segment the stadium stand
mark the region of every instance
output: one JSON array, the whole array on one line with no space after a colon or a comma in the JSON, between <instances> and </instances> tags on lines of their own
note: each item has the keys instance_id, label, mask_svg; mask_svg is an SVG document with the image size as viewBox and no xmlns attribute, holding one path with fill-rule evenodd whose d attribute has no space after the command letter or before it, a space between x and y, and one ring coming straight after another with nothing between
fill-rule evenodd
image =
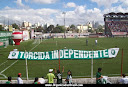
<instances>
[{"instance_id":1,"label":"stadium stand","mask_svg":"<svg viewBox=\"0 0 128 87\"><path fill-rule=\"evenodd\" d=\"M121 13L117 13L111 12L113 13L109 13L104 15L105 27L105 35L110 35L108 36L117 35L126 35L128 31L128 13L123 13L119 12Z\"/></svg>"}]
</instances>

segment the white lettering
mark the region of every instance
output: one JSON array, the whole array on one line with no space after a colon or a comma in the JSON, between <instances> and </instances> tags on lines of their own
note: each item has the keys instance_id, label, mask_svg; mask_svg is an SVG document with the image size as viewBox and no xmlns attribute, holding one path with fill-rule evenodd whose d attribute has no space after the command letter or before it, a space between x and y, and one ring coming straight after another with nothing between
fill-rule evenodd
<instances>
[{"instance_id":1,"label":"white lettering","mask_svg":"<svg viewBox=\"0 0 128 87\"><path fill-rule=\"evenodd\" d=\"M102 57L102 50L99 50L100 54L100 57Z\"/></svg>"},{"instance_id":2,"label":"white lettering","mask_svg":"<svg viewBox=\"0 0 128 87\"><path fill-rule=\"evenodd\" d=\"M78 58L78 50L74 50L74 58Z\"/></svg>"},{"instance_id":3,"label":"white lettering","mask_svg":"<svg viewBox=\"0 0 128 87\"><path fill-rule=\"evenodd\" d=\"M92 58L92 51L89 51L89 58Z\"/></svg>"},{"instance_id":4,"label":"white lettering","mask_svg":"<svg viewBox=\"0 0 128 87\"><path fill-rule=\"evenodd\" d=\"M64 58L68 58L68 52L65 52L69 50L67 49L65 49L64 52Z\"/></svg>"},{"instance_id":5,"label":"white lettering","mask_svg":"<svg viewBox=\"0 0 128 87\"><path fill-rule=\"evenodd\" d=\"M54 59L57 59L58 57L58 50L55 50L54 53Z\"/></svg>"},{"instance_id":6,"label":"white lettering","mask_svg":"<svg viewBox=\"0 0 128 87\"><path fill-rule=\"evenodd\" d=\"M88 58L88 51L84 51L84 58Z\"/></svg>"},{"instance_id":7,"label":"white lettering","mask_svg":"<svg viewBox=\"0 0 128 87\"><path fill-rule=\"evenodd\" d=\"M37 53L38 52L34 52L34 59L37 59L38 58Z\"/></svg>"},{"instance_id":8,"label":"white lettering","mask_svg":"<svg viewBox=\"0 0 128 87\"><path fill-rule=\"evenodd\" d=\"M72 53L73 55L73 50L71 49L69 49L69 58L71 58Z\"/></svg>"},{"instance_id":9,"label":"white lettering","mask_svg":"<svg viewBox=\"0 0 128 87\"><path fill-rule=\"evenodd\" d=\"M79 58L83 58L83 51L79 51Z\"/></svg>"},{"instance_id":10,"label":"white lettering","mask_svg":"<svg viewBox=\"0 0 128 87\"><path fill-rule=\"evenodd\" d=\"M54 59L54 52L52 50L52 59Z\"/></svg>"},{"instance_id":11,"label":"white lettering","mask_svg":"<svg viewBox=\"0 0 128 87\"><path fill-rule=\"evenodd\" d=\"M32 59L33 59L33 52L29 52L29 57L27 58Z\"/></svg>"},{"instance_id":12,"label":"white lettering","mask_svg":"<svg viewBox=\"0 0 128 87\"><path fill-rule=\"evenodd\" d=\"M49 54L50 53L46 52L46 58L44 59L50 59Z\"/></svg>"},{"instance_id":13,"label":"white lettering","mask_svg":"<svg viewBox=\"0 0 128 87\"><path fill-rule=\"evenodd\" d=\"M60 58L63 58L63 50L60 50Z\"/></svg>"},{"instance_id":14,"label":"white lettering","mask_svg":"<svg viewBox=\"0 0 128 87\"><path fill-rule=\"evenodd\" d=\"M44 59L45 57L45 53L44 52L40 52L41 54L41 59Z\"/></svg>"},{"instance_id":15,"label":"white lettering","mask_svg":"<svg viewBox=\"0 0 128 87\"><path fill-rule=\"evenodd\" d=\"M20 52L21 55L20 56L21 59L22 57L24 53L25 52Z\"/></svg>"},{"instance_id":16,"label":"white lettering","mask_svg":"<svg viewBox=\"0 0 128 87\"><path fill-rule=\"evenodd\" d=\"M28 52L26 52L25 51L24 56L25 59L28 58Z\"/></svg>"},{"instance_id":17,"label":"white lettering","mask_svg":"<svg viewBox=\"0 0 128 87\"><path fill-rule=\"evenodd\" d=\"M103 53L104 57L110 57L108 55L108 51L107 50L103 50Z\"/></svg>"},{"instance_id":18,"label":"white lettering","mask_svg":"<svg viewBox=\"0 0 128 87\"><path fill-rule=\"evenodd\" d=\"M94 58L98 58L99 56L98 55L98 51L94 51Z\"/></svg>"},{"instance_id":19,"label":"white lettering","mask_svg":"<svg viewBox=\"0 0 128 87\"><path fill-rule=\"evenodd\" d=\"M42 56L41 52L38 52L38 59L41 59L42 57Z\"/></svg>"}]
</instances>

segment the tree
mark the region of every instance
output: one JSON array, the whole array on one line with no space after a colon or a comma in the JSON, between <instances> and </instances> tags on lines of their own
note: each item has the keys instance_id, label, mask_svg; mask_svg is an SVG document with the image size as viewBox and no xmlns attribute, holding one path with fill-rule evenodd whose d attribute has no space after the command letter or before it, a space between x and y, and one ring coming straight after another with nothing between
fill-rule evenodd
<instances>
[{"instance_id":1,"label":"tree","mask_svg":"<svg viewBox=\"0 0 128 87\"><path fill-rule=\"evenodd\" d=\"M59 30L59 33L64 33L65 31L65 27L63 26L58 26Z\"/></svg>"},{"instance_id":2,"label":"tree","mask_svg":"<svg viewBox=\"0 0 128 87\"><path fill-rule=\"evenodd\" d=\"M95 29L96 33L99 33L99 29Z\"/></svg>"},{"instance_id":3,"label":"tree","mask_svg":"<svg viewBox=\"0 0 128 87\"><path fill-rule=\"evenodd\" d=\"M70 27L71 29L75 29L75 25L72 24Z\"/></svg>"},{"instance_id":4,"label":"tree","mask_svg":"<svg viewBox=\"0 0 128 87\"><path fill-rule=\"evenodd\" d=\"M54 25L47 26L49 27L47 29L43 29L43 32L46 33L51 33L49 32L54 33L64 33L65 29L65 27L64 26L60 26L58 23L55 28Z\"/></svg>"},{"instance_id":5,"label":"tree","mask_svg":"<svg viewBox=\"0 0 128 87\"><path fill-rule=\"evenodd\" d=\"M70 27L69 28L68 26L67 31L70 31Z\"/></svg>"},{"instance_id":6,"label":"tree","mask_svg":"<svg viewBox=\"0 0 128 87\"><path fill-rule=\"evenodd\" d=\"M59 33L59 28L56 27L50 32L55 33Z\"/></svg>"},{"instance_id":7,"label":"tree","mask_svg":"<svg viewBox=\"0 0 128 87\"><path fill-rule=\"evenodd\" d=\"M39 26L36 30L38 32L42 32L43 28L44 27Z\"/></svg>"},{"instance_id":8,"label":"tree","mask_svg":"<svg viewBox=\"0 0 128 87\"><path fill-rule=\"evenodd\" d=\"M103 26L101 25L99 25L97 29L98 29L99 32L104 32Z\"/></svg>"},{"instance_id":9,"label":"tree","mask_svg":"<svg viewBox=\"0 0 128 87\"><path fill-rule=\"evenodd\" d=\"M89 31L88 32L94 33L92 32L94 32L92 28L91 28L87 30Z\"/></svg>"},{"instance_id":10,"label":"tree","mask_svg":"<svg viewBox=\"0 0 128 87\"><path fill-rule=\"evenodd\" d=\"M73 24L67 28L67 31L78 32L78 30L74 24Z\"/></svg>"},{"instance_id":11,"label":"tree","mask_svg":"<svg viewBox=\"0 0 128 87\"><path fill-rule=\"evenodd\" d=\"M79 31L79 29L75 29L74 32L78 33Z\"/></svg>"},{"instance_id":12,"label":"tree","mask_svg":"<svg viewBox=\"0 0 128 87\"><path fill-rule=\"evenodd\" d=\"M58 24L57 24L56 27L60 25Z\"/></svg>"},{"instance_id":13,"label":"tree","mask_svg":"<svg viewBox=\"0 0 128 87\"><path fill-rule=\"evenodd\" d=\"M93 33L92 27L88 26L88 32L89 32Z\"/></svg>"},{"instance_id":14,"label":"tree","mask_svg":"<svg viewBox=\"0 0 128 87\"><path fill-rule=\"evenodd\" d=\"M52 31L52 33L64 33L65 29L64 26L59 26L59 25L55 27Z\"/></svg>"},{"instance_id":15,"label":"tree","mask_svg":"<svg viewBox=\"0 0 128 87\"><path fill-rule=\"evenodd\" d=\"M1 24L0 26L0 30L1 32L3 28Z\"/></svg>"},{"instance_id":16,"label":"tree","mask_svg":"<svg viewBox=\"0 0 128 87\"><path fill-rule=\"evenodd\" d=\"M15 23L11 25L13 26L12 27L16 29L20 29L18 25Z\"/></svg>"},{"instance_id":17,"label":"tree","mask_svg":"<svg viewBox=\"0 0 128 87\"><path fill-rule=\"evenodd\" d=\"M64 32L64 26L60 26L58 23L54 29L53 29L52 33L60 33Z\"/></svg>"},{"instance_id":18,"label":"tree","mask_svg":"<svg viewBox=\"0 0 128 87\"><path fill-rule=\"evenodd\" d=\"M52 32L54 28L54 25L50 25L47 29L47 32Z\"/></svg>"}]
</instances>

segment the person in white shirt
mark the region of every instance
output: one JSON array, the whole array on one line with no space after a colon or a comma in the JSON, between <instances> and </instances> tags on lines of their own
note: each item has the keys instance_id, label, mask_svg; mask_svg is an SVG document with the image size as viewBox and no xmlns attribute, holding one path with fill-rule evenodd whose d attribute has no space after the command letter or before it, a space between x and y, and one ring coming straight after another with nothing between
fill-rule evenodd
<instances>
[{"instance_id":1,"label":"person in white shirt","mask_svg":"<svg viewBox=\"0 0 128 87\"><path fill-rule=\"evenodd\" d=\"M21 73L18 73L17 83L19 84L23 84L23 80L21 78Z\"/></svg>"},{"instance_id":2,"label":"person in white shirt","mask_svg":"<svg viewBox=\"0 0 128 87\"><path fill-rule=\"evenodd\" d=\"M72 84L72 72L69 70L67 73L68 75L65 81L68 83L66 84Z\"/></svg>"},{"instance_id":3,"label":"person in white shirt","mask_svg":"<svg viewBox=\"0 0 128 87\"><path fill-rule=\"evenodd\" d=\"M38 82L42 83L40 84L45 84L45 80L43 76L42 78L39 78Z\"/></svg>"},{"instance_id":4,"label":"person in white shirt","mask_svg":"<svg viewBox=\"0 0 128 87\"><path fill-rule=\"evenodd\" d=\"M98 42L96 38L95 43L96 47L97 46L97 42Z\"/></svg>"},{"instance_id":5,"label":"person in white shirt","mask_svg":"<svg viewBox=\"0 0 128 87\"><path fill-rule=\"evenodd\" d=\"M121 80L120 78L120 83L123 84L128 84L128 77L127 79L125 74L122 74L123 78Z\"/></svg>"}]
</instances>

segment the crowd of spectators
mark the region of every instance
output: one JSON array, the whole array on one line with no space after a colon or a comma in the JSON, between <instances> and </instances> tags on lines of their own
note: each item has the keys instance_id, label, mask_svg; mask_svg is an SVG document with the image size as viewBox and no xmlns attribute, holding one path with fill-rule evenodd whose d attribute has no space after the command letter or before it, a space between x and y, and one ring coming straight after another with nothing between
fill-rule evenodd
<instances>
[{"instance_id":1,"label":"crowd of spectators","mask_svg":"<svg viewBox=\"0 0 128 87\"><path fill-rule=\"evenodd\" d=\"M55 71L55 75L54 76L53 69L49 69L49 72L46 76L46 77L48 80L48 82L45 81L44 77L40 78L36 77L35 78L34 82L31 84L47 84L45 83L50 84L54 84L54 79L56 78L57 79L57 83L55 84L63 84L62 79L63 79L62 76L64 72L64 65L61 73L60 70L57 70L57 73L56 71L56 67L54 71ZM98 71L96 73L96 84L113 84L106 78L104 78L106 77L102 75L102 68L98 68ZM72 84L72 72L69 70L67 73L67 78L65 80L67 84ZM128 84L128 79L125 74L122 74L122 78L119 80L118 84ZM17 82L17 84L23 84L23 81L21 77L22 76L21 73L18 73ZM8 80L5 84L12 84L12 80L11 82L12 78L12 76L11 78L9 75Z\"/></svg>"},{"instance_id":2,"label":"crowd of spectators","mask_svg":"<svg viewBox=\"0 0 128 87\"><path fill-rule=\"evenodd\" d=\"M128 22L108 22L107 25L109 29L113 32L128 32Z\"/></svg>"}]
</instances>

